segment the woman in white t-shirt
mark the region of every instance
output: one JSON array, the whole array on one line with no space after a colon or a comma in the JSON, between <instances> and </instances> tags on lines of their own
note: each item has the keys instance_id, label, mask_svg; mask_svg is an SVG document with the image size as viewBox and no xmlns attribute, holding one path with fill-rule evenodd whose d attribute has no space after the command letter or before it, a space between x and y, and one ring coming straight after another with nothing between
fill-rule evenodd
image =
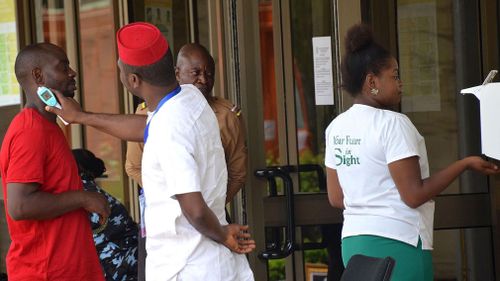
<instances>
[{"instance_id":1,"label":"woman in white t-shirt","mask_svg":"<svg viewBox=\"0 0 500 281\"><path fill-rule=\"evenodd\" d=\"M462 172L467 169L475 170L487 174L499 173L499 168L479 157L468 157L453 163L430 177L424 140L407 116L391 110L401 102L402 87L396 59L386 50L374 41L371 31L366 25L356 25L349 30L346 39L346 54L342 62L342 78L343 86L354 99L354 105L331 122L326 131L326 152L325 163L327 167L328 197L332 206L344 209L344 224L342 234L342 254L345 265L353 254L361 254L378 257L392 256L396 261L392 280L433 280L432 258L430 252L432 244L434 205L432 198L439 194Z\"/></svg>"}]
</instances>

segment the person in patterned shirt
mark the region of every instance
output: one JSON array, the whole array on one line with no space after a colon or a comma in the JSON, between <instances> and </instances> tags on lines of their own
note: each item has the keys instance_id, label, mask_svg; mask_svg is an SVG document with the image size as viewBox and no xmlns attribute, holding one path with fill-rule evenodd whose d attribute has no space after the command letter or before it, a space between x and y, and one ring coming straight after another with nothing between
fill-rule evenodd
<instances>
[{"instance_id":1,"label":"person in patterned shirt","mask_svg":"<svg viewBox=\"0 0 500 281\"><path fill-rule=\"evenodd\" d=\"M98 158L91 152L85 149L73 149L72 151L78 166L79 171L83 184L85 190L96 192L103 194L109 203L112 212L104 225L99 224L99 216L95 213L88 213L92 228L94 241L101 265L105 273L106 280L111 281L116 281L137 280L137 259L138 227L128 213L124 205L118 200L105 191L96 184L95 178L102 176L105 171L104 162Z\"/></svg>"}]
</instances>

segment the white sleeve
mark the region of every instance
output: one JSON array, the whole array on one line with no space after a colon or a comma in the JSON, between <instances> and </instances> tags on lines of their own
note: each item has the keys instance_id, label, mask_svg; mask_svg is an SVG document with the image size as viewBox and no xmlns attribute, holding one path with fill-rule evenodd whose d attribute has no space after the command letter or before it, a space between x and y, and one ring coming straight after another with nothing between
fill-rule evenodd
<instances>
[{"instance_id":1,"label":"white sleeve","mask_svg":"<svg viewBox=\"0 0 500 281\"><path fill-rule=\"evenodd\" d=\"M331 141L331 136L330 138L331 132L331 126L330 126L326 129L325 136L325 164L328 168L335 169L336 169L335 161L335 157L333 149L333 144Z\"/></svg>"},{"instance_id":2,"label":"white sleeve","mask_svg":"<svg viewBox=\"0 0 500 281\"><path fill-rule=\"evenodd\" d=\"M382 137L382 144L384 148L387 164L406 158L414 156L419 156L418 144L422 136L420 135L415 127L407 117L403 115L400 115L393 118L385 124L381 137Z\"/></svg>"},{"instance_id":3,"label":"white sleeve","mask_svg":"<svg viewBox=\"0 0 500 281\"><path fill-rule=\"evenodd\" d=\"M157 131L161 138L157 150L161 170L164 172L165 180L168 186L167 195L175 200L175 194L181 194L201 191L200 184L200 177L197 163L194 157L196 142L196 138L192 128L185 128L180 124L176 124L165 129Z\"/></svg>"}]
</instances>

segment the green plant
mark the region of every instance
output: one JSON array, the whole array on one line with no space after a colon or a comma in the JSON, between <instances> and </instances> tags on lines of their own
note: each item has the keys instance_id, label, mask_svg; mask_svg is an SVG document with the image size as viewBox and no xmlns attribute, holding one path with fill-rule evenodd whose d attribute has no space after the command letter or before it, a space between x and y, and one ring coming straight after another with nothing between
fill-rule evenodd
<instances>
[{"instance_id":1,"label":"green plant","mask_svg":"<svg viewBox=\"0 0 500 281\"><path fill-rule=\"evenodd\" d=\"M285 274L285 260L283 259L277 259L275 260L269 260L268 263L268 275L269 281L274 281L285 280L286 275Z\"/></svg>"},{"instance_id":2,"label":"green plant","mask_svg":"<svg viewBox=\"0 0 500 281\"><path fill-rule=\"evenodd\" d=\"M320 249L308 250L304 252L304 262L307 263L318 263L327 265L328 263L328 257L327 250L323 248L324 249Z\"/></svg>"},{"instance_id":3,"label":"green plant","mask_svg":"<svg viewBox=\"0 0 500 281\"><path fill-rule=\"evenodd\" d=\"M299 174L300 182L300 192L313 192L317 193L326 190L320 190L318 176L316 172L304 172ZM324 163L324 153L314 154L310 151L312 150L308 149L303 151L300 155L299 160L300 164L317 164L323 167Z\"/></svg>"}]
</instances>

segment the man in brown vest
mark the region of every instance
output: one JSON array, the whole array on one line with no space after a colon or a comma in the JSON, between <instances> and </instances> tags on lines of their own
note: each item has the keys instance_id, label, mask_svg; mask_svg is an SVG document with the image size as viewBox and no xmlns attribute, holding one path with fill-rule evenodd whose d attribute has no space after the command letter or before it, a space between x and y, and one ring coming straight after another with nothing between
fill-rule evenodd
<instances>
[{"instance_id":1,"label":"man in brown vest","mask_svg":"<svg viewBox=\"0 0 500 281\"><path fill-rule=\"evenodd\" d=\"M246 178L247 150L245 142L245 129L240 109L229 101L219 97L212 96L211 92L214 85L215 75L215 69L214 60L206 48L201 45L194 43L183 45L178 54L176 68L176 77L179 84L193 84L202 92L216 116L218 121L222 143L224 149L228 175L227 194L226 203L231 202L237 193L244 185Z\"/></svg>"}]
</instances>

